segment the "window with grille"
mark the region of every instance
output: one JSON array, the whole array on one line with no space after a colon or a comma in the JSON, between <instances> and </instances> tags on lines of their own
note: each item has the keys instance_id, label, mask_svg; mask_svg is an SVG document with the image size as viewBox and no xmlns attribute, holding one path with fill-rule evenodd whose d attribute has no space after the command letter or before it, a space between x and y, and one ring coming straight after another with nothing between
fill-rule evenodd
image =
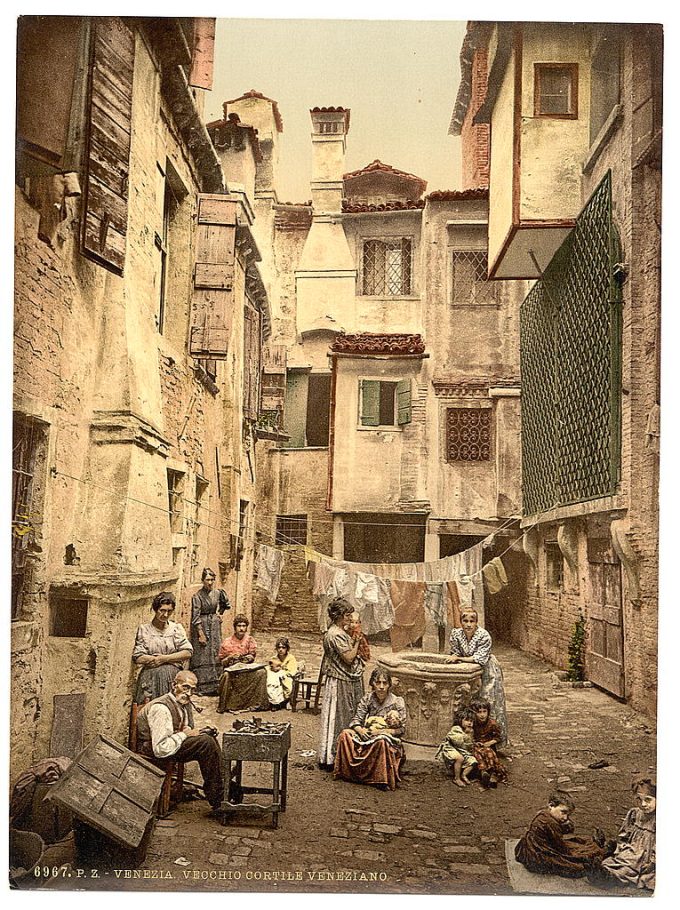
<instances>
[{"instance_id":1,"label":"window with grille","mask_svg":"<svg viewBox=\"0 0 680 910\"><path fill-rule=\"evenodd\" d=\"M183 495L184 473L177 471L168 468L167 474L170 527L172 533L181 533L183 530Z\"/></svg>"},{"instance_id":2,"label":"window with grille","mask_svg":"<svg viewBox=\"0 0 680 910\"><path fill-rule=\"evenodd\" d=\"M29 567L28 555L41 551L35 537L41 518L44 459L46 455L46 437L44 425L30 418L15 413L13 421L12 472L12 545L11 559L12 575L12 619L19 618Z\"/></svg>"},{"instance_id":3,"label":"window with grille","mask_svg":"<svg viewBox=\"0 0 680 910\"><path fill-rule=\"evenodd\" d=\"M298 514L296 515L278 515L276 521L276 533L275 542L280 545L307 545L307 514Z\"/></svg>"},{"instance_id":4,"label":"window with grille","mask_svg":"<svg viewBox=\"0 0 680 910\"><path fill-rule=\"evenodd\" d=\"M534 64L534 117L541 117L569 119L578 119L578 64L538 64Z\"/></svg>"},{"instance_id":5,"label":"window with grille","mask_svg":"<svg viewBox=\"0 0 680 910\"><path fill-rule=\"evenodd\" d=\"M457 305L495 304L497 300L497 287L496 282L487 280L488 266L488 260L486 252L482 250L453 250L452 255L452 304Z\"/></svg>"},{"instance_id":6,"label":"window with grille","mask_svg":"<svg viewBox=\"0 0 680 910\"><path fill-rule=\"evenodd\" d=\"M452 407L446 409L446 462L465 462L488 461L490 458L491 408L458 408Z\"/></svg>"},{"instance_id":7,"label":"window with grille","mask_svg":"<svg viewBox=\"0 0 680 910\"><path fill-rule=\"evenodd\" d=\"M412 294L412 242L410 238L392 238L388 239L373 239L365 240L363 246L363 294L370 296L403 296Z\"/></svg>"}]
</instances>

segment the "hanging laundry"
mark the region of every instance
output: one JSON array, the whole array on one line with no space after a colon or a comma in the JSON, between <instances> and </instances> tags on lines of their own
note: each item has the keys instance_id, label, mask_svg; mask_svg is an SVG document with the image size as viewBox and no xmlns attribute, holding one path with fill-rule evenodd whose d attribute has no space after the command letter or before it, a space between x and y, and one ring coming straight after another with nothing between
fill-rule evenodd
<instances>
[{"instance_id":1,"label":"hanging laundry","mask_svg":"<svg viewBox=\"0 0 680 910\"><path fill-rule=\"evenodd\" d=\"M473 584L471 579L466 575L461 575L455 582L457 588L459 604L461 613L465 611L465 610L474 609L472 600L473 594Z\"/></svg>"},{"instance_id":2,"label":"hanging laundry","mask_svg":"<svg viewBox=\"0 0 680 910\"><path fill-rule=\"evenodd\" d=\"M373 635L391 629L394 623L394 610L391 598L389 580L371 576L375 581L375 585L371 584L368 589L364 589L364 593L368 590L369 598L360 600L356 595L354 605L360 617L363 632L367 635ZM354 593L360 590L358 582Z\"/></svg>"},{"instance_id":3,"label":"hanging laundry","mask_svg":"<svg viewBox=\"0 0 680 910\"><path fill-rule=\"evenodd\" d=\"M425 596L425 608L426 612L434 624L438 627L443 627L446 625L447 615L444 592L444 586L441 584L427 584Z\"/></svg>"},{"instance_id":4,"label":"hanging laundry","mask_svg":"<svg viewBox=\"0 0 680 910\"><path fill-rule=\"evenodd\" d=\"M505 586L508 584L508 580L504 565L503 564L500 557L495 557L492 561L496 569L497 574L500 581L503 586Z\"/></svg>"},{"instance_id":5,"label":"hanging laundry","mask_svg":"<svg viewBox=\"0 0 680 910\"><path fill-rule=\"evenodd\" d=\"M426 584L421 582L408 582L392 579L390 586L390 591L394 612L394 624L390 632L391 642L393 652L400 651L421 638L426 630L424 600Z\"/></svg>"},{"instance_id":6,"label":"hanging laundry","mask_svg":"<svg viewBox=\"0 0 680 910\"><path fill-rule=\"evenodd\" d=\"M455 581L448 581L445 587L446 595L447 620L450 627L461 627L461 607L458 586Z\"/></svg>"},{"instance_id":7,"label":"hanging laundry","mask_svg":"<svg viewBox=\"0 0 680 910\"><path fill-rule=\"evenodd\" d=\"M282 568L285 561L284 553L279 549L260 543L257 550L254 569L256 574L255 581L255 587L262 590L266 593L268 600L272 603L276 602L280 585Z\"/></svg>"}]
</instances>

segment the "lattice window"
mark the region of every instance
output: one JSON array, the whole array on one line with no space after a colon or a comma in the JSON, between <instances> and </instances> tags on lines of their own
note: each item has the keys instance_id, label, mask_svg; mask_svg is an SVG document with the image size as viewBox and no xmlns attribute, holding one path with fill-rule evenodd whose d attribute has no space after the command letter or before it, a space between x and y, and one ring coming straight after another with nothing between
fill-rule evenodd
<instances>
[{"instance_id":1,"label":"lattice window","mask_svg":"<svg viewBox=\"0 0 680 910\"><path fill-rule=\"evenodd\" d=\"M454 250L452 254L452 303L458 305L496 303L497 297L497 283L487 280L488 268L488 260L486 252L482 250Z\"/></svg>"},{"instance_id":2,"label":"lattice window","mask_svg":"<svg viewBox=\"0 0 680 910\"><path fill-rule=\"evenodd\" d=\"M402 296L412 294L412 242L410 238L366 239L363 246L363 294L371 296Z\"/></svg>"},{"instance_id":3,"label":"lattice window","mask_svg":"<svg viewBox=\"0 0 680 910\"><path fill-rule=\"evenodd\" d=\"M577 219L577 223L523 303L520 315L520 346L522 385L522 473L524 514L533 514L559 506L593 499L616 492L620 469L621 360L621 292L612 270L621 255L616 231L611 220L611 176L608 172Z\"/></svg>"},{"instance_id":4,"label":"lattice window","mask_svg":"<svg viewBox=\"0 0 680 910\"><path fill-rule=\"evenodd\" d=\"M278 515L276 521L276 532L275 543L281 545L307 545L307 514L298 514L296 515Z\"/></svg>"},{"instance_id":5,"label":"lattice window","mask_svg":"<svg viewBox=\"0 0 680 910\"><path fill-rule=\"evenodd\" d=\"M42 488L44 484L45 435L44 426L35 420L15 414L13 422L12 459L12 533L11 542L12 594L12 619L19 618L26 584L30 567L26 556L41 551L35 537L41 521Z\"/></svg>"},{"instance_id":6,"label":"lattice window","mask_svg":"<svg viewBox=\"0 0 680 910\"><path fill-rule=\"evenodd\" d=\"M490 460L491 408L458 408L452 407L446 409L446 458L447 462L466 461L486 461Z\"/></svg>"}]
</instances>

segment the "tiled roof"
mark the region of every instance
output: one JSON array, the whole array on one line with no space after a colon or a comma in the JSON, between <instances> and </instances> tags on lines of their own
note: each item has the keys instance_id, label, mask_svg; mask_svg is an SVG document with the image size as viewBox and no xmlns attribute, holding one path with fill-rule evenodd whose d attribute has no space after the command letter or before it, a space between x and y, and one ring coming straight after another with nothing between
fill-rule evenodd
<instances>
[{"instance_id":1,"label":"tiled roof","mask_svg":"<svg viewBox=\"0 0 680 910\"><path fill-rule=\"evenodd\" d=\"M311 203L299 204L283 203L274 205L274 220L275 228L279 231L305 231L310 228L312 220L312 208Z\"/></svg>"},{"instance_id":2,"label":"tiled roof","mask_svg":"<svg viewBox=\"0 0 680 910\"><path fill-rule=\"evenodd\" d=\"M419 191L423 193L427 185L426 181L410 173L399 170L376 159L365 167L353 172L349 172L343 175L343 180L350 180L362 176L377 173L388 174L396 177L413 181L420 185L423 188Z\"/></svg>"},{"instance_id":3,"label":"tiled roof","mask_svg":"<svg viewBox=\"0 0 680 910\"><path fill-rule=\"evenodd\" d=\"M274 100L253 89L236 98L223 102L223 108L225 111L225 118L226 116L226 109L229 104L232 104L245 99L254 98L267 101L272 104L272 109L278 132L283 132L283 124L277 102Z\"/></svg>"},{"instance_id":4,"label":"tiled roof","mask_svg":"<svg viewBox=\"0 0 680 910\"><path fill-rule=\"evenodd\" d=\"M472 199L484 199L488 197L489 191L487 187L477 187L461 190L444 190L434 191L426 196L426 200L437 201L450 201Z\"/></svg>"},{"instance_id":5,"label":"tiled roof","mask_svg":"<svg viewBox=\"0 0 680 910\"><path fill-rule=\"evenodd\" d=\"M206 127L214 144L217 149L228 147L228 141L224 134L231 128L240 129L247 133L252 146L255 159L258 162L262 161L262 154L259 143L257 129L249 124L243 123L235 112L231 112L226 119L213 121L207 124Z\"/></svg>"},{"instance_id":6,"label":"tiled roof","mask_svg":"<svg viewBox=\"0 0 680 910\"><path fill-rule=\"evenodd\" d=\"M425 346L422 336L418 334L388 333L363 333L340 334L336 337L331 347L332 353L361 354L373 354L412 355L425 353Z\"/></svg>"},{"instance_id":7,"label":"tiled roof","mask_svg":"<svg viewBox=\"0 0 680 910\"><path fill-rule=\"evenodd\" d=\"M342 211L346 213L385 212L412 210L418 210L424 208L425 203L424 200L403 201L393 201L381 204L370 204L354 203L347 199L342 199Z\"/></svg>"},{"instance_id":8,"label":"tiled roof","mask_svg":"<svg viewBox=\"0 0 680 910\"><path fill-rule=\"evenodd\" d=\"M345 128L348 132L350 123L350 109L338 106L339 107L315 107L310 110L310 114L317 113L345 113Z\"/></svg>"}]
</instances>

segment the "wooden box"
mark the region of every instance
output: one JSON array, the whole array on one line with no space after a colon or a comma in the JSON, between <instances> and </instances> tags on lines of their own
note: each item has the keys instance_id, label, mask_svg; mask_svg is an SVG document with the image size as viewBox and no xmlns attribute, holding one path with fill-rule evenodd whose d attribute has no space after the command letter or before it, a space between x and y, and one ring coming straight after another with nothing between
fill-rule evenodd
<instances>
[{"instance_id":1,"label":"wooden box","mask_svg":"<svg viewBox=\"0 0 680 910\"><path fill-rule=\"evenodd\" d=\"M110 849L117 845L129 854L128 858L141 862L153 828L157 803L166 773L117 742L99 734L75 759L68 771L51 788L50 797L68 808L75 818L76 846L85 849L88 841L108 844Z\"/></svg>"},{"instance_id":2,"label":"wooden box","mask_svg":"<svg viewBox=\"0 0 680 910\"><path fill-rule=\"evenodd\" d=\"M225 760L240 761L279 761L283 759L289 750L291 742L291 726L289 722L281 733L247 733L236 731L228 731L223 733L223 752Z\"/></svg>"}]
</instances>

